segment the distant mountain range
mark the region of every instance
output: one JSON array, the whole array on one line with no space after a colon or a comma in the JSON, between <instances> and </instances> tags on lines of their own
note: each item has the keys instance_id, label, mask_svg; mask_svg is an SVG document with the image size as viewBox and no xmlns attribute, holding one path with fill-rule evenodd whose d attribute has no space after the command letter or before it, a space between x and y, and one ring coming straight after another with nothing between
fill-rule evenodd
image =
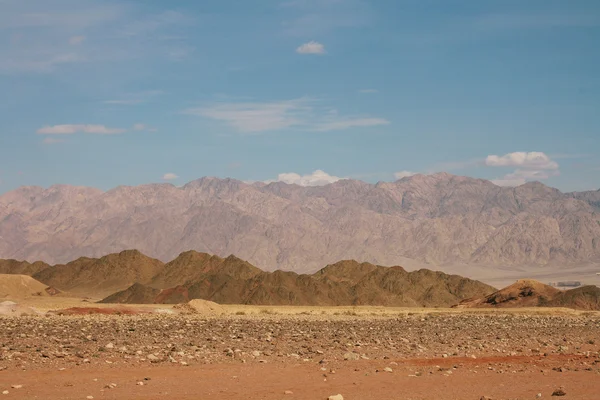
<instances>
[{"instance_id":1,"label":"distant mountain range","mask_svg":"<svg viewBox=\"0 0 600 400\"><path fill-rule=\"evenodd\" d=\"M408 272L400 266L386 267L348 260L329 265L312 275L300 274L287 271L266 272L232 255L226 258L193 251L184 252L166 265L135 250L129 250L116 254L111 254L98 259L81 258L63 265L32 264L10 260L0 260L0 277L14 277L23 275L1 275L6 274L24 274L26 270L37 281L71 295L99 298L106 297L102 302L115 303L179 303L194 299L205 299L224 304L288 305L315 305L326 306L349 305L414 306L424 307L452 306L467 298L484 296L495 291L493 287L480 282L459 276L424 269Z\"/></svg>"},{"instance_id":2,"label":"distant mountain range","mask_svg":"<svg viewBox=\"0 0 600 400\"><path fill-rule=\"evenodd\" d=\"M417 175L396 181L371 184L355 180L342 180L325 186L305 187L278 182L249 184L233 179L202 178L178 188L170 184L153 184L131 187L121 186L105 192L93 188L58 185L45 189L38 187L22 187L0 196L0 258L64 263L82 256L96 257L133 248L163 261L171 260L189 249L224 256L234 254L268 270L282 269L300 273L313 272L326 265L345 258L385 265L426 265L465 264L495 267L566 265L600 261L600 191L564 193L535 181L515 188L499 187L488 181L440 173L432 175Z\"/></svg>"}]
</instances>

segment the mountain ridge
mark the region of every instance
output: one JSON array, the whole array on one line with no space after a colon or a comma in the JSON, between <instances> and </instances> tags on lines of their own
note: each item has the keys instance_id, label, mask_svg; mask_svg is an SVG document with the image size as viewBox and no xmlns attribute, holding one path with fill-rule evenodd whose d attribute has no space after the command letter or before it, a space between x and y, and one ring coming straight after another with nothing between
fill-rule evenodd
<instances>
[{"instance_id":1,"label":"mountain ridge","mask_svg":"<svg viewBox=\"0 0 600 400\"><path fill-rule=\"evenodd\" d=\"M0 257L52 263L65 263L82 256L96 257L134 247L165 262L190 249L222 256L234 254L268 270L282 269L298 272L314 272L323 265L347 258L387 265L414 263L420 266L434 266L458 264L506 267L514 266L537 267L575 264L600 261L600 191L563 193L538 182L532 182L513 188L500 187L486 180L440 173L431 175L417 175L390 182L368 183L356 180L341 180L324 186L306 187L281 182L248 184L235 179L208 177L198 179L178 188L168 183L117 187L106 191L85 187L54 185L47 189L39 187L22 187L0 196Z\"/></svg>"},{"instance_id":2,"label":"mountain ridge","mask_svg":"<svg viewBox=\"0 0 600 400\"><path fill-rule=\"evenodd\" d=\"M107 255L97 259L80 258L69 263L50 266L34 274L32 278L60 290L86 297L103 297L102 302L129 303L177 303L194 299L203 299L225 304L296 305L378 305L401 306L450 306L466 298L490 293L496 289L486 284L459 276L424 269L410 272L399 266L387 267L349 260L345 260L325 267L311 275L279 270L272 272L264 271L233 255L223 258L209 254L192 251L183 252L175 259L165 264L142 254L136 250L128 250ZM19 273L30 263L24 262L20 265L12 262L5 265L6 273Z\"/></svg>"}]
</instances>

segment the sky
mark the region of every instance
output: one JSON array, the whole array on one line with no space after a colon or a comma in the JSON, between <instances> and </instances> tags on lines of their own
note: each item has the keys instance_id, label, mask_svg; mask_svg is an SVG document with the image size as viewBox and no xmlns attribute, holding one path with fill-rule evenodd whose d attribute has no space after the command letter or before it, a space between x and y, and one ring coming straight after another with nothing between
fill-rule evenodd
<instances>
[{"instance_id":1,"label":"sky","mask_svg":"<svg viewBox=\"0 0 600 400\"><path fill-rule=\"evenodd\" d=\"M170 0L121 1L101 0L0 0L0 194L24 185L72 184L108 189L121 185L169 182L178 186L204 176L230 177L246 181L282 181L304 185L322 185L345 177L370 182L391 181L417 173L446 172L491 180L498 185L513 186L536 180L565 191L600 189L600 2L596 0L375 0Z\"/></svg>"}]
</instances>

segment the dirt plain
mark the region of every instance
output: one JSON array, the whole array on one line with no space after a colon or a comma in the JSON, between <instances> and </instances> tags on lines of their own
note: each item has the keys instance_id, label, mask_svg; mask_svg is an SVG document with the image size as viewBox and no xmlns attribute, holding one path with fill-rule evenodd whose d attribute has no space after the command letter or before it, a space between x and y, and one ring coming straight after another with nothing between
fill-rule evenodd
<instances>
[{"instance_id":1,"label":"dirt plain","mask_svg":"<svg viewBox=\"0 0 600 400\"><path fill-rule=\"evenodd\" d=\"M0 392L5 399L324 399L341 393L344 399L526 399L553 398L554 391L563 390L565 399L600 399L600 313L557 309L466 310L369 307L291 307L223 306L219 310L199 313L173 306L115 307L84 302L79 299L40 298L23 300L22 304L42 311L79 307L77 315L60 315L0 316ZM87 315L88 310L101 308L105 314Z\"/></svg>"}]
</instances>

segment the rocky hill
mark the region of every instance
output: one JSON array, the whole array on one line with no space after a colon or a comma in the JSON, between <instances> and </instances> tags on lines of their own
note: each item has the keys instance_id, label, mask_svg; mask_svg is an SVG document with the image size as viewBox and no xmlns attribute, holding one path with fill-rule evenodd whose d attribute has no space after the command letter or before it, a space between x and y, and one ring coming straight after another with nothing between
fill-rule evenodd
<instances>
[{"instance_id":1,"label":"rocky hill","mask_svg":"<svg viewBox=\"0 0 600 400\"><path fill-rule=\"evenodd\" d=\"M97 259L81 258L70 263L51 266L33 274L34 278L48 286L77 295L94 298L105 298L101 302L138 304L157 303L174 304L196 299L209 300L223 304L290 305L359 305L414 306L450 306L466 298L486 295L496 290L492 287L474 280L424 269L410 272L399 266L387 267L347 260L330 265L311 275L284 271L266 272L239 258L232 255L225 258L193 251L181 253L177 258L166 264L148 257L135 250L129 250L112 254ZM5 268L7 273L20 273L23 269L22 263L10 263L14 269Z\"/></svg>"},{"instance_id":2,"label":"rocky hill","mask_svg":"<svg viewBox=\"0 0 600 400\"><path fill-rule=\"evenodd\" d=\"M75 294L87 296L105 296L109 294L126 288L135 283L150 283L164 265L161 261L148 257L135 250L128 250L115 254L111 254L98 259L83 257L63 265L50 266L34 274L34 278L50 286Z\"/></svg>"},{"instance_id":3,"label":"rocky hill","mask_svg":"<svg viewBox=\"0 0 600 400\"><path fill-rule=\"evenodd\" d=\"M223 259L203 253L186 252L165 266L148 285L135 284L104 299L103 303L171 303L180 302L184 299L203 299L225 304L282 305L313 305L326 306L349 305L418 306L426 307L450 306L466 298L488 294L496 289L480 282L457 276L426 270L408 272L401 267L384 267L349 260L330 265L311 275L302 274L286 271L264 272L244 261L232 256ZM177 285L172 289L167 285Z\"/></svg>"},{"instance_id":4,"label":"rocky hill","mask_svg":"<svg viewBox=\"0 0 600 400\"><path fill-rule=\"evenodd\" d=\"M586 310L600 310L600 289L596 286L585 286L564 291L558 289L534 280L520 280L509 286L484 297L465 299L455 307L462 308L510 307L562 307Z\"/></svg>"},{"instance_id":5,"label":"rocky hill","mask_svg":"<svg viewBox=\"0 0 600 400\"><path fill-rule=\"evenodd\" d=\"M132 187L121 186L105 192L91 188L60 185L47 188L23 187L0 196L0 257L62 264L79 257L96 257L133 248L163 261L171 260L184 251L193 250L224 256L234 254L268 270L280 269L308 273L341 259L352 259L385 265L464 264L508 267L513 266L528 267L596 262L600 260L600 192L564 193L536 182L514 188L500 187L488 181L440 173L432 175L417 175L396 181L371 184L354 180L342 180L325 186L305 187L277 182L248 184L232 179L203 178L179 187L168 184L155 184Z\"/></svg>"}]
</instances>

